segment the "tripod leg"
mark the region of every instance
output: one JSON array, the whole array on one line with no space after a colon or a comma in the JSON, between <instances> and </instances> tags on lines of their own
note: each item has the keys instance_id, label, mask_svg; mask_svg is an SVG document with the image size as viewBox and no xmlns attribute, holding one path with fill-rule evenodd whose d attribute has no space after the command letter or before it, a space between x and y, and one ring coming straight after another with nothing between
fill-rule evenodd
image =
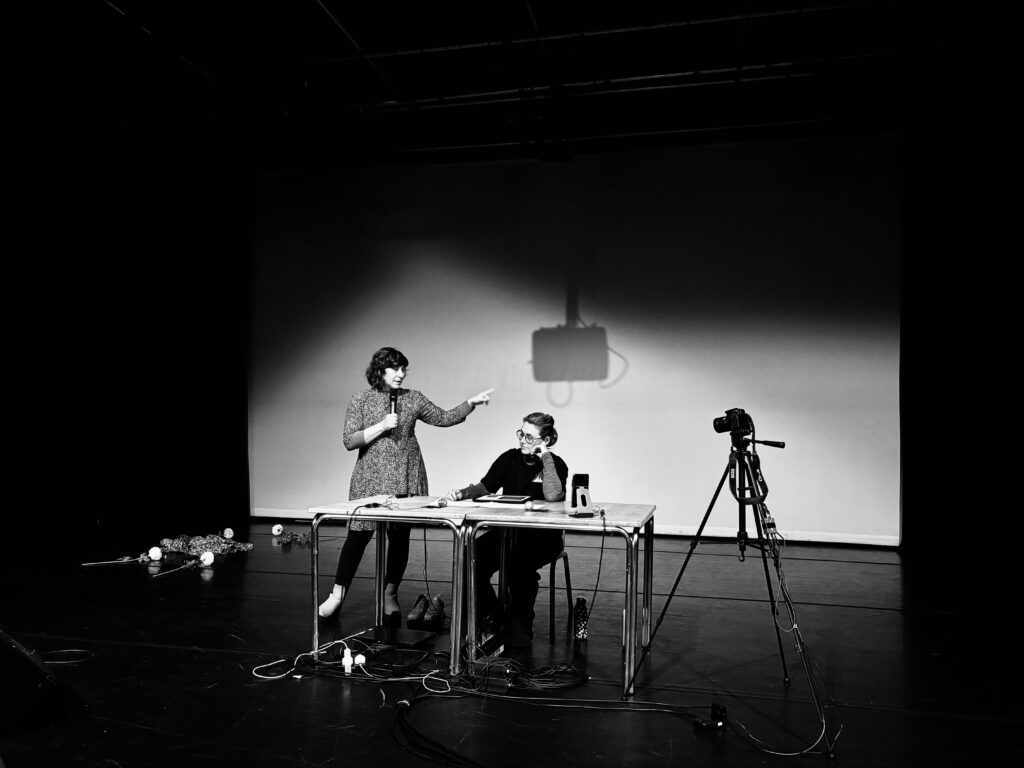
<instances>
[{"instance_id":1,"label":"tripod leg","mask_svg":"<svg viewBox=\"0 0 1024 768\"><path fill-rule=\"evenodd\" d=\"M784 675L784 685L788 687L790 683L790 679L782 641L777 619L778 611L767 560L766 549L767 545L764 538L764 531L762 523L764 512L764 505L760 502L753 504L755 528L757 532L758 548L760 549L768 595L770 600L770 608ZM743 471L747 473L750 485L755 491L759 490L754 482L753 476L747 463L743 463Z\"/></svg>"},{"instance_id":2,"label":"tripod leg","mask_svg":"<svg viewBox=\"0 0 1024 768\"><path fill-rule=\"evenodd\" d=\"M738 557L741 562L745 561L745 553L748 541L748 536L745 523L746 515L745 499L747 498L747 484L748 470L746 454L739 454L734 450L731 455L730 461L736 487L736 496L738 503L738 521L737 540L739 553Z\"/></svg>"},{"instance_id":3,"label":"tripod leg","mask_svg":"<svg viewBox=\"0 0 1024 768\"><path fill-rule=\"evenodd\" d=\"M664 618L685 570L699 542L710 515L728 476L731 465L727 463L726 468L722 475L696 533L692 539L684 561L677 574L667 599L647 642L643 646L641 655L634 668L626 687L626 691L632 691L636 676L643 663L649 654L651 645Z\"/></svg>"}]
</instances>

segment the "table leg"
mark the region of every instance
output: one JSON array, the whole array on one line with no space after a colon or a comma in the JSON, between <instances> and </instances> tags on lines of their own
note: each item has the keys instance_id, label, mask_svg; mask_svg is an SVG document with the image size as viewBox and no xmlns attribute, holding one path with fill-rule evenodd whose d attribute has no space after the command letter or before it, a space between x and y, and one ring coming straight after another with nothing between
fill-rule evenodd
<instances>
[{"instance_id":1,"label":"table leg","mask_svg":"<svg viewBox=\"0 0 1024 768\"><path fill-rule=\"evenodd\" d=\"M653 518L644 525L644 573L642 618L643 616L642 631L642 647L648 646L651 638L653 583L653 551L654 547L653 536Z\"/></svg>"},{"instance_id":2,"label":"table leg","mask_svg":"<svg viewBox=\"0 0 1024 768\"><path fill-rule=\"evenodd\" d=\"M501 537L499 558L498 581L498 596L501 605L507 616L508 606L507 575L507 558L509 550L509 541L510 531L506 526L498 529Z\"/></svg>"},{"instance_id":3,"label":"table leg","mask_svg":"<svg viewBox=\"0 0 1024 768\"><path fill-rule=\"evenodd\" d=\"M311 553L312 609L313 618L312 627L312 651L314 663L318 660L319 636L319 623L318 608L319 604L318 587L318 533L320 521L319 517L314 517L311 527Z\"/></svg>"},{"instance_id":4,"label":"table leg","mask_svg":"<svg viewBox=\"0 0 1024 768\"><path fill-rule=\"evenodd\" d=\"M477 657L477 650L475 632L477 621L477 588L475 576L476 544L476 527L470 524L465 526L464 539L466 555L465 561L466 595L466 617L465 642L469 662L475 661Z\"/></svg>"},{"instance_id":5,"label":"table leg","mask_svg":"<svg viewBox=\"0 0 1024 768\"><path fill-rule=\"evenodd\" d=\"M624 672L623 693L626 697L633 695L633 687L630 683L636 654L636 614L637 570L639 551L639 533L635 530L626 537L626 580L624 641Z\"/></svg>"},{"instance_id":6,"label":"table leg","mask_svg":"<svg viewBox=\"0 0 1024 768\"><path fill-rule=\"evenodd\" d=\"M464 557L465 547L464 539L465 527L452 528L453 538L452 607L452 614L450 634L450 673L455 676L461 672L461 657L460 650L462 635L463 610L465 589L464 585L465 573L465 561Z\"/></svg>"}]
</instances>

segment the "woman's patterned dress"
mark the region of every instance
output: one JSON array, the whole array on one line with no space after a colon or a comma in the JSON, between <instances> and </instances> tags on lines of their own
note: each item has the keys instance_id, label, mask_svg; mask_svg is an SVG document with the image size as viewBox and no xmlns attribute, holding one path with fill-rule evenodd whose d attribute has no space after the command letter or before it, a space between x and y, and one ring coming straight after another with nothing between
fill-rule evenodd
<instances>
[{"instance_id":1,"label":"woman's patterned dress","mask_svg":"<svg viewBox=\"0 0 1024 768\"><path fill-rule=\"evenodd\" d=\"M369 444L361 447L352 473L349 500L384 494L396 495L425 495L429 494L427 476L419 444L415 434L415 427L418 420L433 426L446 427L462 423L475 407L465 401L449 411L441 409L416 390L399 389L396 410L398 417L398 426ZM370 388L357 393L351 398L346 414L343 436L345 447L350 450L359 444L361 431L383 420L390 411L390 393ZM350 530L374 530L377 523L355 519L350 522Z\"/></svg>"}]
</instances>

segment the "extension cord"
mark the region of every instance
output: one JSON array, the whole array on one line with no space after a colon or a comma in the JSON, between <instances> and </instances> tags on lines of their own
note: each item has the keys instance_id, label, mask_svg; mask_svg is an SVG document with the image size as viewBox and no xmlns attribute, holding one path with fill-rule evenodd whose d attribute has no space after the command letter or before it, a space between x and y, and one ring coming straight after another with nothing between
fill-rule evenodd
<instances>
[{"instance_id":1,"label":"extension cord","mask_svg":"<svg viewBox=\"0 0 1024 768\"><path fill-rule=\"evenodd\" d=\"M509 665L494 661L476 660L468 664L468 671L470 675L481 680L478 689L493 693L505 693L513 682L513 673Z\"/></svg>"},{"instance_id":2,"label":"extension cord","mask_svg":"<svg viewBox=\"0 0 1024 768\"><path fill-rule=\"evenodd\" d=\"M498 635L493 635L480 645L480 650L485 657L491 658L500 656L504 649L503 643Z\"/></svg>"}]
</instances>

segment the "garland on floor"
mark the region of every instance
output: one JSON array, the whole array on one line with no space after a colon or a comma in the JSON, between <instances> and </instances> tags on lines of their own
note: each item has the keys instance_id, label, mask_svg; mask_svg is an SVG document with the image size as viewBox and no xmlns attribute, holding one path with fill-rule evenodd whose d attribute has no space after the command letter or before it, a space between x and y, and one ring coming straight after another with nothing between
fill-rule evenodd
<instances>
[{"instance_id":1,"label":"garland on floor","mask_svg":"<svg viewBox=\"0 0 1024 768\"><path fill-rule=\"evenodd\" d=\"M126 556L115 560L86 563L81 564L85 566L131 563L157 563L168 553L178 553L186 555L189 559L182 565L170 570L151 574L155 578L184 570L192 569L202 566L208 568L214 564L216 556L249 551L255 546L251 543L233 541L234 533L231 528L226 528L219 534L211 534L203 536L182 535L175 538L162 538L159 546L155 546L136 557Z\"/></svg>"},{"instance_id":2,"label":"garland on floor","mask_svg":"<svg viewBox=\"0 0 1024 768\"><path fill-rule=\"evenodd\" d=\"M159 548L163 553L176 552L194 556L209 552L215 554L227 554L236 552L253 550L253 543L235 542L232 537L215 534L203 536L193 536L183 535L172 539L168 538L161 539Z\"/></svg>"},{"instance_id":3,"label":"garland on floor","mask_svg":"<svg viewBox=\"0 0 1024 768\"><path fill-rule=\"evenodd\" d=\"M301 546L307 546L311 544L311 534L308 532L299 533L291 530L285 530L283 525L279 524L275 524L270 531L274 537L274 544L280 546L289 546L293 544L298 544Z\"/></svg>"}]
</instances>

